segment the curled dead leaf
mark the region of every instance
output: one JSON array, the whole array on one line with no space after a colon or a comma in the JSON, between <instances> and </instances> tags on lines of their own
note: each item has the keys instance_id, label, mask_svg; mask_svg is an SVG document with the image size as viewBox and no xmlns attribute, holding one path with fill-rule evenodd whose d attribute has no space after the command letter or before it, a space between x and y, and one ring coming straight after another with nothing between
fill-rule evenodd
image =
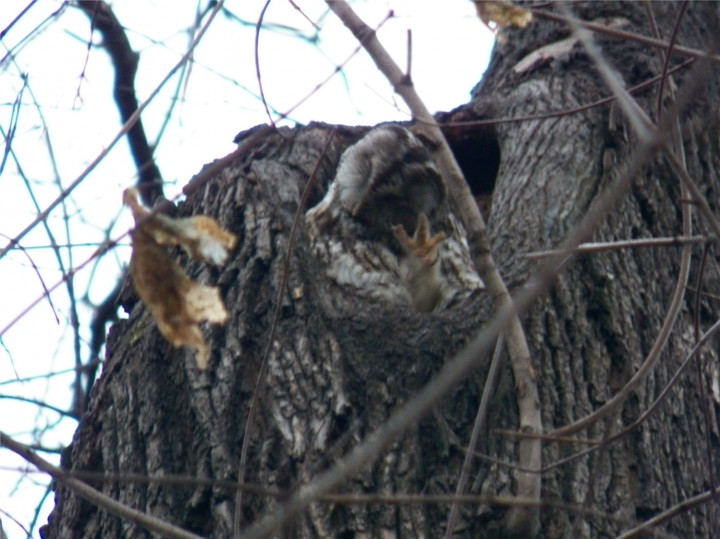
<instances>
[{"instance_id":1,"label":"curled dead leaf","mask_svg":"<svg viewBox=\"0 0 720 539\"><path fill-rule=\"evenodd\" d=\"M237 243L237 237L233 234L222 229L213 218L201 215L184 218L174 219L162 214L154 214L139 204L137 191L133 189L127 189L123 196L124 203L131 208L137 226L141 225L144 230L153 237L156 242L162 245L180 245L192 258L217 265L224 264L229 254L235 247Z\"/></svg>"},{"instance_id":2,"label":"curled dead leaf","mask_svg":"<svg viewBox=\"0 0 720 539\"><path fill-rule=\"evenodd\" d=\"M162 334L175 346L190 346L195 349L199 368L207 369L209 352L199 327L199 322L206 321L224 324L228 315L217 288L200 284L191 280L165 249L164 245L180 245L194 258L221 265L237 242L236 236L222 229L212 217L198 216L185 219L175 219L162 215L154 215L138 202L137 193L134 189L125 191L123 200L132 210L136 226L131 232L133 247L130 265L130 271L136 291L141 299L149 308Z\"/></svg>"}]
</instances>

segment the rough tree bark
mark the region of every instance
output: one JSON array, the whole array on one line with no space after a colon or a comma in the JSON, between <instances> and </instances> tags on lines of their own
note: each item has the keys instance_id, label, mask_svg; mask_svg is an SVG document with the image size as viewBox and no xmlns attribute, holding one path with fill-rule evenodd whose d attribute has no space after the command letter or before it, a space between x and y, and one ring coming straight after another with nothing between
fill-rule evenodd
<instances>
[{"instance_id":1,"label":"rough tree bark","mask_svg":"<svg viewBox=\"0 0 720 539\"><path fill-rule=\"evenodd\" d=\"M220 286L231 316L227 326L204 331L213 350L209 371L200 372L190 351L172 349L159 334L146 308L130 297L125 304L131 315L110 330L105 367L73 442L62 457L67 470L112 474L175 475L235 482L248 408L273 316L291 224L302 191L318 159L323 162L308 206L317 204L333 174L342 150L365 131L359 128L339 128L328 153L320 156L331 127L320 124L270 133L181 204L179 214L211 214L241 238L230 264L218 270L187 263L193 277ZM482 296L445 312L418 314L407 308L348 302L343 291L330 286L309 250L306 231L301 227L295 250L249 453L247 482L268 489L291 490L328 467L418 389L492 316L492 298ZM607 105L563 116L480 127L447 128L449 140L474 192L484 203L493 195L488 224L498 267L515 291L533 275L535 265L525 254L557 245L634 153L634 136L618 109ZM619 250L578 256L544 297L523 316L540 388L544 425L548 432L588 415L624 386L653 346L679 274L680 247ZM651 417L630 434L600 450L542 474L543 501L563 502L615 517L611 520L547 504L541 511L542 537L607 537L710 488L706 440L718 448L718 391L708 393L712 427L706 432L697 378L686 373ZM579 43L536 62L518 63L540 47L571 37L567 26L539 19L527 29L506 31L506 43L498 45L488 72L469 104L439 117L443 121L520 117L573 108L610 94ZM453 493L488 366L486 362L366 471L347 480L343 493ZM318 504L282 532L284 537L441 537L449 505ZM234 491L221 487L122 482L93 483L119 501L209 538L232 535ZM599 241L681 235L681 202L679 180L663 158L657 158L646 168L594 238ZM578 434L600 440L631 424L657 397L693 345L693 295L689 291L659 363L617 411ZM681 118L688 169L715 210L719 179L717 82L708 79ZM151 533L98 510L57 483L55 508L43 537L150 537ZM497 430L518 428L516 397L511 371L505 364L478 451L504 461L516 460L517 440ZM603 52L629 88L661 73L662 61L659 51L627 41L596 36ZM577 16L651 36L643 3L589 3L577 5ZM505 507L464 504L456 537L504 537ZM481 461L472 468L470 493L508 496L514 492L514 470L496 462ZM715 5L691 5L681 26L679 44L706 50L705 36L717 29ZM716 523L714 508L706 504L673 519L665 530L687 537L710 537ZM283 502L273 496L257 493L244 496L243 521L250 524ZM662 38L668 40L678 11L678 4L652 4ZM701 356L706 387L718 387L717 351L709 346ZM546 443L542 456L546 465L585 447L577 444ZM715 299L702 299L699 324L706 329L720 314ZM634 95L655 121L656 84ZM708 265L702 291L718 293L719 272L715 263ZM695 231L707 232L702 218L695 218ZM685 71L674 76L682 93Z\"/></svg>"}]
</instances>

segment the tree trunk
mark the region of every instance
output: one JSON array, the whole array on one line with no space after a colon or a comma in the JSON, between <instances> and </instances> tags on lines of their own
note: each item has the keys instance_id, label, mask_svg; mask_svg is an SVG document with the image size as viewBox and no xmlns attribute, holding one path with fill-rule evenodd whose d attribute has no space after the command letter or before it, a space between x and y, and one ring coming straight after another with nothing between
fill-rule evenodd
<instances>
[{"instance_id":1,"label":"tree trunk","mask_svg":"<svg viewBox=\"0 0 720 539\"><path fill-rule=\"evenodd\" d=\"M234 484L251 400L273 320L292 223L304 187L318 160L322 161L306 210L319 202L334 174L342 151L366 131L358 128L339 128L327 153L321 155L331 127L315 125L270 133L185 200L178 214L210 214L241 238L229 264L219 270L185 262L192 277L220 287L231 318L225 327L205 327L204 333L212 352L208 371L199 371L191 351L173 348L162 338L146 307L131 297L124 302L131 315L110 330L105 367L73 442L63 455L63 467L73 471L156 477L180 475L217 482L192 485L124 480L91 483L118 501L206 537L231 537L235 501ZM270 490L292 491L328 467L371 432L432 377L492 315L492 299L486 293L425 315L403 303L385 304L349 294L328 280L325 268L311 250L307 228L301 223L290 261L288 282L259 397L259 412L251 434L245 483ZM557 246L633 156L637 139L617 106L605 105L566 115L487 126L446 128L447 136L475 194L485 205L491 196L488 225L496 261L511 289L520 290L538 268L527 253ZM600 407L626 385L651 350L669 306L680 271L680 246L614 250L577 256L544 297L533 304L523 319L539 384L544 429L548 432L571 423ZM711 421L705 424L699 379L689 369L646 421L624 437L542 474L541 537L607 537L710 488L712 470L707 457L718 448L718 390L717 352L707 346L699 357ZM522 117L578 107L611 94L579 42L532 62L533 50L571 37L567 26L538 19L525 30L508 30L470 104L439 117L444 121ZM362 494L454 494L489 363L483 360L480 368L361 474L348 478L342 492ZM281 532L283 537L442 537L450 505L366 503L318 503ZM664 158L657 158L642 171L593 239L608 241L682 235L680 182ZM517 439L498 430L518 430L517 397L509 362L505 361L477 452L498 460L474 461L467 492L489 497L515 494L515 471L502 462L517 462ZM694 345L694 294L688 292L659 362L616 411L576 435L600 441L636 421L658 397ZM681 117L688 171L715 210L718 197L717 84L708 79ZM150 537L152 533L101 511L57 483L55 509L42 537ZM627 41L596 36L603 53L629 88L661 73L661 52ZM644 3L589 3L578 5L576 16L651 36ZM506 508L491 505L463 504L456 537L506 537ZM692 4L682 22L678 43L705 51L704 36L716 30L715 5ZM687 537L709 537L715 529L714 506L702 505L670 520L665 530ZM244 494L243 523L251 524L283 503L269 491ZM582 444L547 441L542 452L545 467L588 446ZM677 4L651 4L663 39L668 40L679 9ZM699 327L706 330L720 312L715 299L701 299ZM657 83L634 96L656 122ZM718 294L718 267L710 262L701 282L702 291ZM692 276L697 277L700 247L694 247ZM704 219L695 218L695 233L707 233ZM686 71L674 75L681 94Z\"/></svg>"}]
</instances>

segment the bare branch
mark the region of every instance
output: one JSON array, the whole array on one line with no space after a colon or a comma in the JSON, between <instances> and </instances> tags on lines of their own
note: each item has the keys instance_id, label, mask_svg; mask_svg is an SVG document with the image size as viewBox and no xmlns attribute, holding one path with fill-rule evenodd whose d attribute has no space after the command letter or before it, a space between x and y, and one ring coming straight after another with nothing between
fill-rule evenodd
<instances>
[{"instance_id":1,"label":"bare branch","mask_svg":"<svg viewBox=\"0 0 720 539\"><path fill-rule=\"evenodd\" d=\"M125 505L100 492L79 480L68 476L65 471L38 456L26 446L16 441L0 431L0 445L7 448L64 484L68 488L83 498L112 514L170 538L177 539L202 539L197 535L186 531L171 524Z\"/></svg>"},{"instance_id":2,"label":"bare branch","mask_svg":"<svg viewBox=\"0 0 720 539\"><path fill-rule=\"evenodd\" d=\"M25 402L43 408L50 410L64 417L70 417L75 419L79 419L73 415L65 410L44 402L37 399L15 395L0 395L0 399L17 400L15 401Z\"/></svg>"},{"instance_id":3,"label":"bare branch","mask_svg":"<svg viewBox=\"0 0 720 539\"><path fill-rule=\"evenodd\" d=\"M552 249L527 253L526 258L534 260L556 256L569 253L574 254L592 253L634 248L645 247L680 246L690 244L702 244L717 241L715 237L697 236L688 237L682 236L654 238L646 238L607 242L596 242L584 243L569 251L563 251Z\"/></svg>"},{"instance_id":4,"label":"bare branch","mask_svg":"<svg viewBox=\"0 0 720 539\"><path fill-rule=\"evenodd\" d=\"M127 123L138 109L138 100L135 94L135 76L137 71L139 56L131 47L124 28L113 12L111 6L101 0L77 2L76 6L80 8L91 21L93 29L97 29L102 35L102 45L111 58L114 69L115 77L113 94L123 123ZM143 125L142 120L140 116L127 132L130 150L138 172L137 186L145 204L152 207L155 201L163 196L162 176L153 156L153 150L149 143Z\"/></svg>"},{"instance_id":5,"label":"bare branch","mask_svg":"<svg viewBox=\"0 0 720 539\"><path fill-rule=\"evenodd\" d=\"M270 123L273 127L275 126L273 118L269 108L267 100L265 95L260 66L259 50L260 32L262 27L265 14L269 6L271 0L266 0L257 21L255 31L254 55L256 74L261 101L264 107Z\"/></svg>"},{"instance_id":6,"label":"bare branch","mask_svg":"<svg viewBox=\"0 0 720 539\"><path fill-rule=\"evenodd\" d=\"M709 502L716 493L710 491L705 492L678 503L666 510L649 519L640 525L619 535L616 539L630 539L635 537L644 536L654 527L659 525L697 506Z\"/></svg>"}]
</instances>

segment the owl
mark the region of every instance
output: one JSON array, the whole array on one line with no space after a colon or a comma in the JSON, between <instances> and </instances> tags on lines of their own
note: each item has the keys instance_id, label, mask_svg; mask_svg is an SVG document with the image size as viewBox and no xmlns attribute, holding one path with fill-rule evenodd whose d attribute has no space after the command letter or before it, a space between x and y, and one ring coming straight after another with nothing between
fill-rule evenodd
<instances>
[{"instance_id":1,"label":"owl","mask_svg":"<svg viewBox=\"0 0 720 539\"><path fill-rule=\"evenodd\" d=\"M342 154L335 176L324 198L306 214L312 250L330 281L337 285L344 297L411 308L421 312L429 312L448 308L482 290L484 286L470 258L465 231L450 210L444 181L424 143L409 130L397 125L384 125L371 130Z\"/></svg>"}]
</instances>

